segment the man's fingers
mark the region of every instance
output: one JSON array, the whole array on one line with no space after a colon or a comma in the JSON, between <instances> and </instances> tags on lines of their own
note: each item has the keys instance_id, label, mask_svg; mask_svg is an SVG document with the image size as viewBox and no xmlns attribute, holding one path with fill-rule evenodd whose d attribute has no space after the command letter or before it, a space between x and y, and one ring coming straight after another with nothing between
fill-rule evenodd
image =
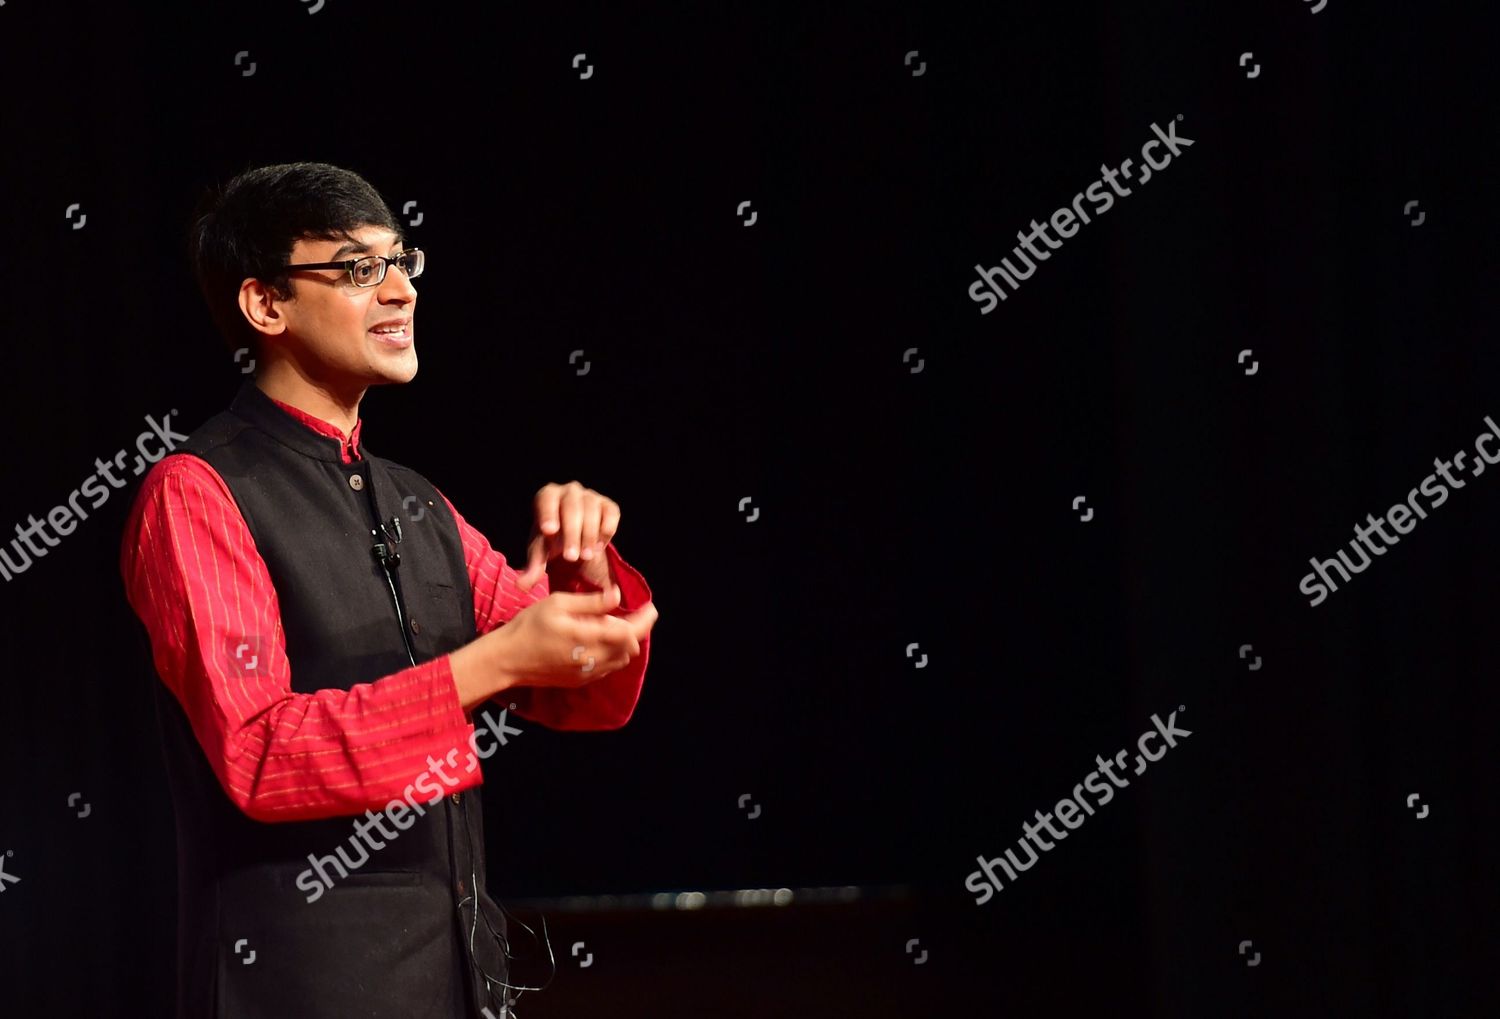
<instances>
[{"instance_id":1,"label":"man's fingers","mask_svg":"<svg viewBox=\"0 0 1500 1019\"><path fill-rule=\"evenodd\" d=\"M593 638L607 642L616 641L628 646L632 657L640 653L639 642L646 639L659 614L652 603L648 603L640 608L623 616L600 614L582 625L593 628ZM599 602L599 609L605 613L613 606L606 602ZM570 595L575 598L598 598L602 595ZM570 597L565 593L556 597ZM618 598L612 600L617 604Z\"/></svg>"},{"instance_id":2,"label":"man's fingers","mask_svg":"<svg viewBox=\"0 0 1500 1019\"><path fill-rule=\"evenodd\" d=\"M618 606L623 594L618 584L612 584L603 591L595 593L554 592L551 597L562 601L562 608L585 618L578 620L576 634L579 641L588 644L598 643L618 649L632 659L641 654L641 642L647 638L659 615L653 603L649 602L637 609L622 616L609 615Z\"/></svg>"},{"instance_id":3,"label":"man's fingers","mask_svg":"<svg viewBox=\"0 0 1500 1019\"><path fill-rule=\"evenodd\" d=\"M599 637L603 642L616 644L632 659L640 654L639 636L634 626L622 617L607 616L603 618L603 631Z\"/></svg>"},{"instance_id":4,"label":"man's fingers","mask_svg":"<svg viewBox=\"0 0 1500 1019\"><path fill-rule=\"evenodd\" d=\"M569 497L562 502L561 510L562 528L561 532L563 555L567 561L578 561L581 555L580 542L583 520L583 509L579 497Z\"/></svg>"},{"instance_id":5,"label":"man's fingers","mask_svg":"<svg viewBox=\"0 0 1500 1019\"><path fill-rule=\"evenodd\" d=\"M533 585L545 568L545 554L543 548L543 539L539 538L533 543L529 552L527 566L525 572L532 580Z\"/></svg>"},{"instance_id":6,"label":"man's fingers","mask_svg":"<svg viewBox=\"0 0 1500 1019\"><path fill-rule=\"evenodd\" d=\"M637 639L644 640L649 634L659 615L653 603L649 602L622 617L613 617L629 624L633 633Z\"/></svg>"},{"instance_id":7,"label":"man's fingers","mask_svg":"<svg viewBox=\"0 0 1500 1019\"><path fill-rule=\"evenodd\" d=\"M622 595L618 584L611 584L602 591L585 593L555 592L551 596L562 600L562 605L567 611L580 614L601 614L610 612L619 605Z\"/></svg>"},{"instance_id":8,"label":"man's fingers","mask_svg":"<svg viewBox=\"0 0 1500 1019\"><path fill-rule=\"evenodd\" d=\"M600 532L600 541L606 545L618 531L621 518L621 511L619 505L611 500L606 500Z\"/></svg>"},{"instance_id":9,"label":"man's fingers","mask_svg":"<svg viewBox=\"0 0 1500 1019\"><path fill-rule=\"evenodd\" d=\"M559 530L558 507L561 496L562 487L549 484L539 490L534 501L535 516L540 530L547 535L557 534Z\"/></svg>"},{"instance_id":10,"label":"man's fingers","mask_svg":"<svg viewBox=\"0 0 1500 1019\"><path fill-rule=\"evenodd\" d=\"M590 553L586 558L591 558L595 553L594 546L599 542L599 535L600 515L598 510L592 507L585 510L581 516L580 549L580 557L585 552Z\"/></svg>"},{"instance_id":11,"label":"man's fingers","mask_svg":"<svg viewBox=\"0 0 1500 1019\"><path fill-rule=\"evenodd\" d=\"M546 548L548 539L542 535L536 535L529 546L527 566L518 578L518 582L522 588L528 591L540 580L546 564Z\"/></svg>"}]
</instances>

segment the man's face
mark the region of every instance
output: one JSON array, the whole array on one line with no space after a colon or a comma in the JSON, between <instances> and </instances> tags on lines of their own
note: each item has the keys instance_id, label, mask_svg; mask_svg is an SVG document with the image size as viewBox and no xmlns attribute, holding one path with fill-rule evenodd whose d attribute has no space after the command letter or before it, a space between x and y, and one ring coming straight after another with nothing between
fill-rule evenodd
<instances>
[{"instance_id":1,"label":"man's face","mask_svg":"<svg viewBox=\"0 0 1500 1019\"><path fill-rule=\"evenodd\" d=\"M377 286L355 287L347 271L335 269L295 270L289 274L294 299L275 304L285 329L266 338L271 343L281 345L308 378L335 387L409 382L417 372L418 362L414 346L414 309L417 291L402 269L389 265L383 281ZM351 231L352 241L298 239L292 250L288 263L341 261L371 254L394 255L401 247L394 232L380 227L367 226ZM395 335L376 333L377 328L389 329L395 323L404 323L402 332Z\"/></svg>"}]
</instances>

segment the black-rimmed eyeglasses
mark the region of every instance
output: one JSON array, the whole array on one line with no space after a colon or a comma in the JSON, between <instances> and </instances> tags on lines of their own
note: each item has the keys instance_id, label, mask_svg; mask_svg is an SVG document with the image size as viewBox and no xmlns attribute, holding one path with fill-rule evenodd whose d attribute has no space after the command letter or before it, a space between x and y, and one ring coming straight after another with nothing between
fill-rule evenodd
<instances>
[{"instance_id":1,"label":"black-rimmed eyeglasses","mask_svg":"<svg viewBox=\"0 0 1500 1019\"><path fill-rule=\"evenodd\" d=\"M424 268L425 256L421 249L413 247L404 250L392 256L371 255L356 259L341 261L290 264L282 266L282 270L315 269L345 269L356 287L371 287L380 285L384 280L388 265L398 265L410 280L421 275Z\"/></svg>"}]
</instances>

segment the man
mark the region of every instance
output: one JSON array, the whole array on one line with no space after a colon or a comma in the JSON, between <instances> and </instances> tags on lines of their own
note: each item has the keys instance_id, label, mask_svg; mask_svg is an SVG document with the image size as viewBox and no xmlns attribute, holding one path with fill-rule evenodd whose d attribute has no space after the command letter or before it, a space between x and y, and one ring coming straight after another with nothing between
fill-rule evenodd
<instances>
[{"instance_id":1,"label":"man","mask_svg":"<svg viewBox=\"0 0 1500 1019\"><path fill-rule=\"evenodd\" d=\"M246 171L201 203L188 236L198 283L231 350L249 349L257 369L226 410L207 421L144 477L122 537L121 568L128 597L149 641L179 832L179 1017L503 1016L512 1001L504 916L486 892L478 766L509 734L507 711L558 730L613 730L631 718L643 681L655 612L649 587L611 543L621 521L619 504L574 481L539 490L527 567L520 575L424 476L364 449L358 407L369 385L409 383L417 371L413 309L426 254L408 245L388 205L358 174L324 164L300 162Z\"/></svg>"}]
</instances>

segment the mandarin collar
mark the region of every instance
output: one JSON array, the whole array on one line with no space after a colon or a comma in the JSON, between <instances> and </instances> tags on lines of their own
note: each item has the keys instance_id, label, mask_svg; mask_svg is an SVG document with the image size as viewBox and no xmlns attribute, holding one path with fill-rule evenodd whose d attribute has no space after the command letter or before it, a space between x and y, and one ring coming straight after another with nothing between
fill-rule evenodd
<instances>
[{"instance_id":1,"label":"mandarin collar","mask_svg":"<svg viewBox=\"0 0 1500 1019\"><path fill-rule=\"evenodd\" d=\"M363 420L359 418L347 440L335 425L269 396L250 379L245 379L230 405L230 410L260 427L284 445L316 459L346 464L363 459L360 443Z\"/></svg>"}]
</instances>

